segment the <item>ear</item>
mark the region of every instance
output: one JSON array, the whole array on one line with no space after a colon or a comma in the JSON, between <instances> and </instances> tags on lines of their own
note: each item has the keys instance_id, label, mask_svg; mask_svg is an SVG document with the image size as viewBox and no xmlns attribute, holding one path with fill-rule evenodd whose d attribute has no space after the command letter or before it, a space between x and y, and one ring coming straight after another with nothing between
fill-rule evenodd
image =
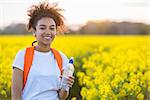
<instances>
[{"instance_id":1,"label":"ear","mask_svg":"<svg viewBox=\"0 0 150 100\"><path fill-rule=\"evenodd\" d=\"M36 33L34 29L32 29L33 36L36 37Z\"/></svg>"},{"instance_id":2,"label":"ear","mask_svg":"<svg viewBox=\"0 0 150 100\"><path fill-rule=\"evenodd\" d=\"M35 28L34 30L31 26L31 31L34 37L36 37L36 35Z\"/></svg>"},{"instance_id":3,"label":"ear","mask_svg":"<svg viewBox=\"0 0 150 100\"><path fill-rule=\"evenodd\" d=\"M36 33L33 33L33 36L36 37Z\"/></svg>"}]
</instances>

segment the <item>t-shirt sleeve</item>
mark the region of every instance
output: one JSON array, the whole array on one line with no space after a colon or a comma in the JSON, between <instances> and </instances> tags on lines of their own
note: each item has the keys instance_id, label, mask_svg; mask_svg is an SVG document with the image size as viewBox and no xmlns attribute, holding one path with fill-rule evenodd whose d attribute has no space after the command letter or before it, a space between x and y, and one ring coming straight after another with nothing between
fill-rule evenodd
<instances>
[{"instance_id":1,"label":"t-shirt sleeve","mask_svg":"<svg viewBox=\"0 0 150 100\"><path fill-rule=\"evenodd\" d=\"M67 65L69 62L69 60L66 55L59 51L60 54L62 58L63 62L62 70L66 69Z\"/></svg>"},{"instance_id":2,"label":"t-shirt sleeve","mask_svg":"<svg viewBox=\"0 0 150 100\"><path fill-rule=\"evenodd\" d=\"M20 50L16 55L12 65L13 69L15 67L23 71L24 67L24 58L25 50Z\"/></svg>"}]
</instances>

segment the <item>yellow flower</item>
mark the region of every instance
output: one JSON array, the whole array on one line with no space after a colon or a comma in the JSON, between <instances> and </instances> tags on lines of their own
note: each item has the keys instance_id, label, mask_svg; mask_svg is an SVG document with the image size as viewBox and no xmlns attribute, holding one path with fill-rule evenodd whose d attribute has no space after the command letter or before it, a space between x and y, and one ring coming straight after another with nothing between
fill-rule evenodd
<instances>
[{"instance_id":1,"label":"yellow flower","mask_svg":"<svg viewBox=\"0 0 150 100\"><path fill-rule=\"evenodd\" d=\"M141 93L140 92L137 96L137 99L140 100L144 100L144 95Z\"/></svg>"}]
</instances>

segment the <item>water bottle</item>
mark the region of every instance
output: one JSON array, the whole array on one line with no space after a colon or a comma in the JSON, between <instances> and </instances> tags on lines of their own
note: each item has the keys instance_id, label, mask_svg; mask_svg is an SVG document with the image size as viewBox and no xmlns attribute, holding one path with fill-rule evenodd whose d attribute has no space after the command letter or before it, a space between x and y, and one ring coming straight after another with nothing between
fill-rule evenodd
<instances>
[{"instance_id":1,"label":"water bottle","mask_svg":"<svg viewBox=\"0 0 150 100\"><path fill-rule=\"evenodd\" d=\"M69 87L67 83L67 79L68 77L73 75L74 70L73 61L74 63L74 59L75 58L71 57L68 64L67 65L66 69L63 71L62 80L61 81L60 88L66 91L69 91Z\"/></svg>"}]
</instances>

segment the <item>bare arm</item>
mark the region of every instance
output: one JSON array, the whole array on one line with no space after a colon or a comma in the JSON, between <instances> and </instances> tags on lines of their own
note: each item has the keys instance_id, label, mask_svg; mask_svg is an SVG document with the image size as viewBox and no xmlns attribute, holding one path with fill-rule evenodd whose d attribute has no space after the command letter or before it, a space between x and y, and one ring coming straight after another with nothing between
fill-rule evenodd
<instances>
[{"instance_id":1,"label":"bare arm","mask_svg":"<svg viewBox=\"0 0 150 100\"><path fill-rule=\"evenodd\" d=\"M19 69L14 67L13 69L12 82L12 100L21 100L22 91L23 83L23 71Z\"/></svg>"},{"instance_id":2,"label":"bare arm","mask_svg":"<svg viewBox=\"0 0 150 100\"><path fill-rule=\"evenodd\" d=\"M60 100L66 100L66 99L68 96L69 92L62 89L59 91L59 96Z\"/></svg>"}]
</instances>

